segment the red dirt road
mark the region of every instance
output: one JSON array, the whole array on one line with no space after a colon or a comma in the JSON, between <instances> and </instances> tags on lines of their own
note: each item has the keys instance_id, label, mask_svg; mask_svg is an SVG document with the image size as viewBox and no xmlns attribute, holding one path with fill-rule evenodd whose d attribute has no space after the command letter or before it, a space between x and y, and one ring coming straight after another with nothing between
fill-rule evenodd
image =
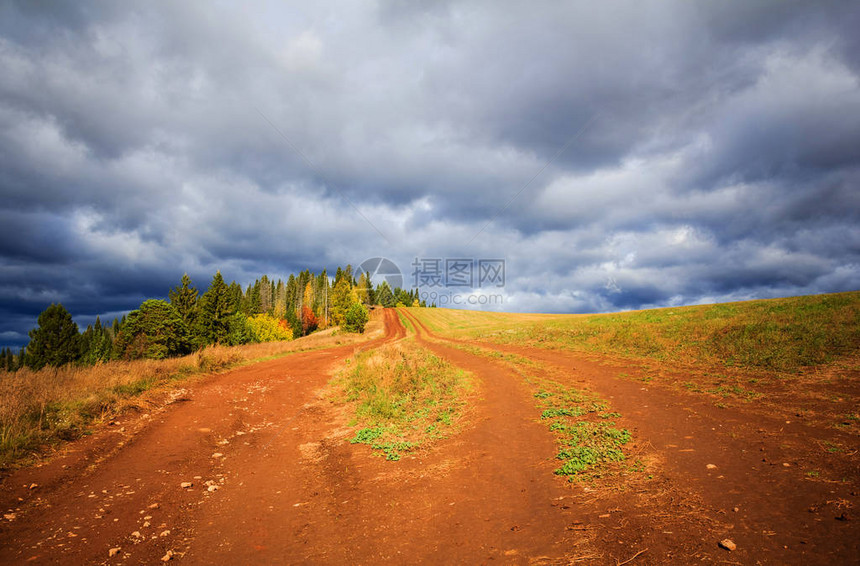
<instances>
[{"instance_id":1,"label":"red dirt road","mask_svg":"<svg viewBox=\"0 0 860 566\"><path fill-rule=\"evenodd\" d=\"M559 382L597 392L611 403L612 409L625 415L619 423L633 432L636 453L647 462L648 481L629 480L616 494L601 492L604 508L615 505L609 517L594 523L603 556L597 563L612 563L607 554L620 561L611 543L649 549L648 556L637 557L638 563L685 563L716 562L748 564L860 564L860 525L856 511L860 498L860 460L856 436L761 414L742 404L718 407L711 399L640 381L641 369L571 352L446 339L435 336L417 318L409 317L420 333L435 340L438 353L458 352L451 345L479 346L528 358L541 366L536 372ZM738 545L731 555L716 544L727 537ZM574 497L584 514L595 502Z\"/></svg>"},{"instance_id":2,"label":"red dirt road","mask_svg":"<svg viewBox=\"0 0 860 566\"><path fill-rule=\"evenodd\" d=\"M332 564L471 563L616 564L708 563L763 564L857 563L860 558L858 519L856 513L857 462L844 454L822 459L822 481L809 481L795 455L814 456L809 440L824 436L816 432L714 407L675 392L617 378L618 368L554 352L511 348L540 362L550 378L601 392L624 417L620 424L631 429L646 470L623 480L608 479L606 485L570 484L554 475L556 444L537 413L532 394L513 367L462 351L433 335L409 314L421 344L474 374L477 386L461 432L425 450L388 463L363 445L349 445L348 416L323 393L330 376L359 348L371 348L407 335L394 310L385 310L385 335L362 344L303 352L209 377L178 392L174 402L146 417L132 416L77 443L41 467L19 470L0 482L0 506L14 518L0 521L0 564L154 564L169 556L171 562L198 564ZM716 546L726 536L739 544L731 553ZM848 483L829 478L847 473Z\"/></svg>"}]
</instances>

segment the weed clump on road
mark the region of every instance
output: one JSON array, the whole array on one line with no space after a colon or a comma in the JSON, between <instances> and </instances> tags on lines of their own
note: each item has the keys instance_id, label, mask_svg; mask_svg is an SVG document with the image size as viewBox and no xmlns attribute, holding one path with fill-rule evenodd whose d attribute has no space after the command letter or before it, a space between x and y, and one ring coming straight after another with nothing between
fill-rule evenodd
<instances>
[{"instance_id":1,"label":"weed clump on road","mask_svg":"<svg viewBox=\"0 0 860 566\"><path fill-rule=\"evenodd\" d=\"M617 428L614 421L608 419L620 417L619 413L609 413L607 404L595 394L562 385L547 379L529 379L533 384L537 384L539 389L534 395L542 411L541 419L547 422L549 428L557 437L560 449L556 457L564 463L554 472L558 475L566 476L573 480L589 475L593 477L602 473L608 463L626 460L622 447L632 439L628 430Z\"/></svg>"},{"instance_id":2,"label":"weed clump on road","mask_svg":"<svg viewBox=\"0 0 860 566\"><path fill-rule=\"evenodd\" d=\"M488 348L456 343L455 348L505 363L517 373L534 391L533 395L541 412L540 418L556 436L559 447L556 457L564 463L554 472L558 475L566 476L572 481L589 477L597 477L606 472L611 463L624 461L626 457L622 447L632 439L628 430L618 428L613 420L622 417L618 412L610 412L608 403L594 393L567 386L546 378L534 375L535 371L541 371L541 365L528 358Z\"/></svg>"},{"instance_id":3,"label":"weed clump on road","mask_svg":"<svg viewBox=\"0 0 860 566\"><path fill-rule=\"evenodd\" d=\"M471 389L471 381L468 374L428 351L414 345L391 344L360 355L349 361L347 366L338 376L337 383L345 401L353 404L355 413L353 424L361 427L349 442L369 445L374 449L382 451L388 460L398 460L402 454L449 434L462 415L467 392Z\"/></svg>"}]
</instances>

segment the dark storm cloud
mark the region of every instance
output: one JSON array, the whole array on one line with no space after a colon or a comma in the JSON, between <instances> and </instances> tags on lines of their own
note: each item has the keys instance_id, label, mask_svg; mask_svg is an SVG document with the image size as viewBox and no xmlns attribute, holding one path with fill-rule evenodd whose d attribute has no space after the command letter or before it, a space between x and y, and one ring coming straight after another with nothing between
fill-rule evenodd
<instances>
[{"instance_id":1,"label":"dark storm cloud","mask_svg":"<svg viewBox=\"0 0 860 566\"><path fill-rule=\"evenodd\" d=\"M855 289L860 287L860 46L856 31L860 10L849 2L771 2L492 3L450 2L315 5L164 3L137 4L0 2L0 345L21 345L39 310L61 300L82 324L131 309L147 297L164 296L186 270L203 289L216 269L245 284L263 273L280 276L308 267L317 270L384 254L406 271L415 257L504 257L508 260L505 309L586 312Z\"/></svg>"}]
</instances>

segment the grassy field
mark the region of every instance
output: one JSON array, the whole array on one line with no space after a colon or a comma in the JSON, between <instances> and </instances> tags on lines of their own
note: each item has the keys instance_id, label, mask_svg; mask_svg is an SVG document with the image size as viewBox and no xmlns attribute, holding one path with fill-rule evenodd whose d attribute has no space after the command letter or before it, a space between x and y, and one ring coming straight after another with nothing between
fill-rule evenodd
<instances>
[{"instance_id":1,"label":"grassy field","mask_svg":"<svg viewBox=\"0 0 860 566\"><path fill-rule=\"evenodd\" d=\"M477 339L504 344L519 344L548 348L600 352L632 358L645 358L685 365L701 364L789 373L832 362L857 353L860 342L860 292L845 293L697 306L657 309L611 314L583 315L546 315L489 313L440 309L415 309L415 313L434 331L449 337Z\"/></svg>"},{"instance_id":2,"label":"grassy field","mask_svg":"<svg viewBox=\"0 0 860 566\"><path fill-rule=\"evenodd\" d=\"M423 446L435 439L446 436L455 428L463 413L465 399L472 387L470 375L408 340L407 342L388 345L359 355L351 360L334 381L341 400L354 406L354 418L351 424L361 427L350 442L367 444L385 454L387 459L398 460L402 453Z\"/></svg>"},{"instance_id":3,"label":"grassy field","mask_svg":"<svg viewBox=\"0 0 860 566\"><path fill-rule=\"evenodd\" d=\"M231 347L213 346L188 356L162 360L115 361L88 367L68 366L60 368L47 368L37 371L23 369L13 373L0 372L0 469L24 462L48 446L86 434L90 425L112 418L128 408L148 405L151 400L148 393L175 387L193 376L207 374L243 364L262 361L291 353L362 340L381 331L381 320L369 323L367 335L334 334L326 331L290 342L274 342Z\"/></svg>"}]
</instances>

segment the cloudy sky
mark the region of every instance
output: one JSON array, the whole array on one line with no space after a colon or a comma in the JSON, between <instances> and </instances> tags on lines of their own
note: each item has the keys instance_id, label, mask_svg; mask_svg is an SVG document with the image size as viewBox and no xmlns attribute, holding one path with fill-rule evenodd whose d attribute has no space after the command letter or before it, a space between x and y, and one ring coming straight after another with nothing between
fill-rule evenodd
<instances>
[{"instance_id":1,"label":"cloudy sky","mask_svg":"<svg viewBox=\"0 0 860 566\"><path fill-rule=\"evenodd\" d=\"M61 301L81 324L135 308L144 298L164 296L185 271L203 288L216 270L244 284L263 274L283 276L306 267L317 271L378 256L390 257L409 275L413 258L506 258L507 276L502 309L514 311L590 312L860 289L860 34L860 6L855 2L633 0L628 2L216 2L0 2L0 346L22 345L40 310Z\"/></svg>"}]
</instances>

